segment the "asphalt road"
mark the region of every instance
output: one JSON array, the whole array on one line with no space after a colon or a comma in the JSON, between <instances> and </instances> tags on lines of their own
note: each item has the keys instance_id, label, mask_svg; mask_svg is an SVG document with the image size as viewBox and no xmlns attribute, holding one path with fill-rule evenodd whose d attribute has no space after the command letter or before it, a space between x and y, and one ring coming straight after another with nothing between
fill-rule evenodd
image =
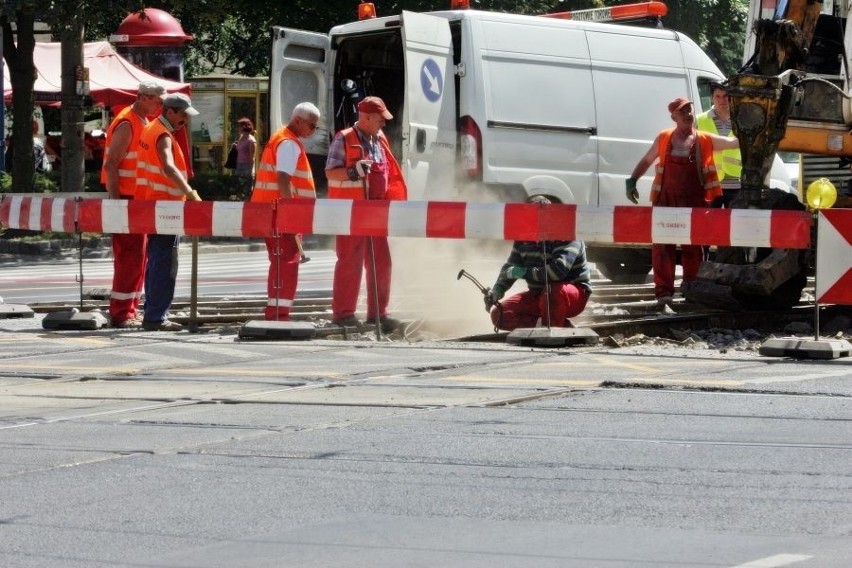
<instances>
[{"instance_id":1,"label":"asphalt road","mask_svg":"<svg viewBox=\"0 0 852 568\"><path fill-rule=\"evenodd\" d=\"M764 358L749 353L639 347L542 350L502 345L319 340L300 342L245 342L230 327L199 334L131 331L45 332L35 320L0 320L0 565L7 567L416 567L626 567L847 568L852 551L852 359L819 362Z\"/></svg>"}]
</instances>

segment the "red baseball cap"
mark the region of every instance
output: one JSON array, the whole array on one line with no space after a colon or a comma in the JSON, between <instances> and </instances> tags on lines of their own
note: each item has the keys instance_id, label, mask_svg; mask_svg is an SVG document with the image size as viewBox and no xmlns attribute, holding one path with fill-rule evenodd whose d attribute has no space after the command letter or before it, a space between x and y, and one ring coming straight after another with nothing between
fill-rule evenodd
<instances>
[{"instance_id":1,"label":"red baseball cap","mask_svg":"<svg viewBox=\"0 0 852 568\"><path fill-rule=\"evenodd\" d=\"M678 97L668 105L668 110L671 114L679 110L688 105L693 105L692 101L691 101L686 98L682 97Z\"/></svg>"},{"instance_id":2,"label":"red baseball cap","mask_svg":"<svg viewBox=\"0 0 852 568\"><path fill-rule=\"evenodd\" d=\"M358 103L357 107L360 112L381 114L385 120L389 120L393 119L393 115L388 110L385 104L381 98L373 96L366 97Z\"/></svg>"}]
</instances>

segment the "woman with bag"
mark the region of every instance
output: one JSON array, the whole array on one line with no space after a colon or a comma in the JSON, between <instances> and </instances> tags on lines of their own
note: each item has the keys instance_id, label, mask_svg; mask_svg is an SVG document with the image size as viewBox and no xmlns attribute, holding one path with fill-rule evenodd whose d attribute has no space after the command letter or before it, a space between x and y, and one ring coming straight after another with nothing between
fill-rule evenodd
<instances>
[{"instance_id":1,"label":"woman with bag","mask_svg":"<svg viewBox=\"0 0 852 568\"><path fill-rule=\"evenodd\" d=\"M254 130L252 121L246 117L237 120L237 124L240 135L236 142L233 145L231 150L236 149L236 157L235 172L237 175L254 176L254 167L256 147L256 139L253 134Z\"/></svg>"}]
</instances>

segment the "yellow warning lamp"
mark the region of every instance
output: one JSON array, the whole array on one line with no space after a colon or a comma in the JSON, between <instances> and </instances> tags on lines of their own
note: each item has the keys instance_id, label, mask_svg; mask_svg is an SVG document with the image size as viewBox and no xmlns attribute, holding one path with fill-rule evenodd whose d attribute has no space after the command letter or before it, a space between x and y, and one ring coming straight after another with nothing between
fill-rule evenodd
<instances>
[{"instance_id":1,"label":"yellow warning lamp","mask_svg":"<svg viewBox=\"0 0 852 568\"><path fill-rule=\"evenodd\" d=\"M455 10L470 9L470 0L450 0L450 9Z\"/></svg>"},{"instance_id":2,"label":"yellow warning lamp","mask_svg":"<svg viewBox=\"0 0 852 568\"><path fill-rule=\"evenodd\" d=\"M809 206L815 210L831 208L835 204L837 197L837 192L833 183L825 178L819 178L808 185L806 192L806 199Z\"/></svg>"},{"instance_id":3,"label":"yellow warning lamp","mask_svg":"<svg viewBox=\"0 0 852 568\"><path fill-rule=\"evenodd\" d=\"M371 2L361 2L358 7L358 20L372 19L376 18L376 12L375 5Z\"/></svg>"}]
</instances>

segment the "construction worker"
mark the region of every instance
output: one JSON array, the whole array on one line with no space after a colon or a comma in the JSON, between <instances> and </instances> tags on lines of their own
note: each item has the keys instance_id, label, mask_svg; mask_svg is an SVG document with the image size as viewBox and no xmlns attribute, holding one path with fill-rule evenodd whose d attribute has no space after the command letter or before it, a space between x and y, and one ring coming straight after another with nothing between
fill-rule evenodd
<instances>
[{"instance_id":1,"label":"construction worker","mask_svg":"<svg viewBox=\"0 0 852 568\"><path fill-rule=\"evenodd\" d=\"M555 327L574 327L569 318L577 316L583 311L592 292L590 271L586 261L585 246L582 241L516 241L506 262L501 268L495 283L485 296L485 308L489 311L495 328L510 331L519 328L534 327L538 324ZM528 289L499 302L518 279L525 279ZM544 196L533 196L527 202L546 206L552 202ZM549 295L544 293L549 282Z\"/></svg>"},{"instance_id":2,"label":"construction worker","mask_svg":"<svg viewBox=\"0 0 852 568\"><path fill-rule=\"evenodd\" d=\"M650 199L653 206L680 207L705 207L722 193L714 159L714 151L740 147L737 138L726 138L696 130L692 102L686 98L680 97L668 104L668 110L676 126L659 133L650 148L640 160L626 182L626 195L634 203L638 203L639 194L636 185L637 181L657 159L656 177L651 188ZM657 303L668 306L673 300L676 259L676 245L666 244L652 244L652 263ZM683 281L695 280L703 256L702 246L682 245Z\"/></svg>"},{"instance_id":3,"label":"construction worker","mask_svg":"<svg viewBox=\"0 0 852 568\"><path fill-rule=\"evenodd\" d=\"M106 136L105 157L101 172L101 182L105 185L109 198L131 200L136 198L137 145L144 127L162 109L162 97L167 91L159 82L140 82L134 103L120 111L109 125ZM145 270L147 238L145 234L134 234L114 233L112 239L114 273L109 303L109 312L112 326L118 328L137 327L141 325L141 315L137 310L142 294Z\"/></svg>"},{"instance_id":4,"label":"construction worker","mask_svg":"<svg viewBox=\"0 0 852 568\"><path fill-rule=\"evenodd\" d=\"M330 199L352 199L407 200L407 188L400 168L381 129L393 117L380 97L368 96L358 103L358 119L355 125L337 133L330 146L326 166ZM387 310L390 298L391 260L387 238L340 235L336 239L337 260L334 274L332 303L333 323L343 326L358 326L361 322L354 316L360 287L363 267L367 266L367 321L375 321L377 315L382 332L389 333L399 326L399 321L388 316Z\"/></svg>"},{"instance_id":5,"label":"construction worker","mask_svg":"<svg viewBox=\"0 0 852 568\"><path fill-rule=\"evenodd\" d=\"M320 116L320 110L312 103L304 102L297 105L293 110L288 124L274 133L267 143L262 155L250 201L256 202L271 202L281 199L303 198L316 199L314 180L306 151L300 139L310 137L315 133ZM290 310L295 299L301 254L301 235L285 234L265 238L270 263L267 282L268 300L264 313L265 320L284 321L290 320Z\"/></svg>"},{"instance_id":6,"label":"construction worker","mask_svg":"<svg viewBox=\"0 0 852 568\"><path fill-rule=\"evenodd\" d=\"M192 107L190 98L183 93L169 94L163 100L163 113L144 127L139 143L139 154L137 166L137 194L145 195L145 199L183 201L187 200L200 201L200 196L189 186L186 159L175 137L175 133L186 127L188 117L200 114ZM153 234L148 236L147 251L147 270L145 276L145 293L146 299L142 327L148 331L178 331L183 328L180 324L166 319L173 299L178 267L178 255L179 235Z\"/></svg>"},{"instance_id":7,"label":"construction worker","mask_svg":"<svg viewBox=\"0 0 852 568\"><path fill-rule=\"evenodd\" d=\"M712 107L696 117L696 126L699 131L707 132L730 138L734 137L732 128L729 101L725 87L719 82L710 82ZM740 177L742 168L740 150L736 148L714 152L714 159L723 194L720 198L716 198L711 206L716 207L727 206L741 187Z\"/></svg>"}]
</instances>

